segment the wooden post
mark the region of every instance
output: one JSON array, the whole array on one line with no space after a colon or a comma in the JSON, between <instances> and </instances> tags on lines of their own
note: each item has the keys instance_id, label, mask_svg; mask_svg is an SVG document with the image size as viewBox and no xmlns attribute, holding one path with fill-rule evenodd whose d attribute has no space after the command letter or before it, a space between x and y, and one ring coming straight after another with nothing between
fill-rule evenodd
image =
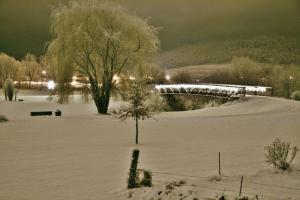
<instances>
[{"instance_id":1,"label":"wooden post","mask_svg":"<svg viewBox=\"0 0 300 200\"><path fill-rule=\"evenodd\" d=\"M138 127L138 118L139 117L135 116L136 128L136 134L135 143L138 144L138 136L139 132Z\"/></svg>"},{"instance_id":2,"label":"wooden post","mask_svg":"<svg viewBox=\"0 0 300 200\"><path fill-rule=\"evenodd\" d=\"M219 159L219 174L221 177L221 155L219 151L219 157L218 155Z\"/></svg>"},{"instance_id":3,"label":"wooden post","mask_svg":"<svg viewBox=\"0 0 300 200\"><path fill-rule=\"evenodd\" d=\"M132 156L132 160L129 174L128 183L128 189L131 189L136 187L136 175L138 162L139 154L139 150L135 149L133 152Z\"/></svg>"},{"instance_id":4,"label":"wooden post","mask_svg":"<svg viewBox=\"0 0 300 200\"><path fill-rule=\"evenodd\" d=\"M242 193L243 179L243 175L241 178L240 187L239 195L240 197Z\"/></svg>"}]
</instances>

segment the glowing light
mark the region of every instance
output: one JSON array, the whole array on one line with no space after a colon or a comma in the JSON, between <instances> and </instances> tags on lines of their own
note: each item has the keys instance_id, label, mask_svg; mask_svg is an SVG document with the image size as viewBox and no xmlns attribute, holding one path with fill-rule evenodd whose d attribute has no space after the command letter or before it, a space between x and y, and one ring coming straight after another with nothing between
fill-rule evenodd
<instances>
[{"instance_id":1,"label":"glowing light","mask_svg":"<svg viewBox=\"0 0 300 200\"><path fill-rule=\"evenodd\" d=\"M129 76L130 81L131 80L135 80L136 78L133 76Z\"/></svg>"},{"instance_id":2,"label":"glowing light","mask_svg":"<svg viewBox=\"0 0 300 200\"><path fill-rule=\"evenodd\" d=\"M170 75L166 75L165 79L166 77L166 81L167 79L169 82L170 78Z\"/></svg>"},{"instance_id":3,"label":"glowing light","mask_svg":"<svg viewBox=\"0 0 300 200\"><path fill-rule=\"evenodd\" d=\"M45 71L47 70L43 70L42 73L44 75L46 75L47 72Z\"/></svg>"},{"instance_id":4,"label":"glowing light","mask_svg":"<svg viewBox=\"0 0 300 200\"><path fill-rule=\"evenodd\" d=\"M77 76L72 76L72 80L77 80Z\"/></svg>"},{"instance_id":5,"label":"glowing light","mask_svg":"<svg viewBox=\"0 0 300 200\"><path fill-rule=\"evenodd\" d=\"M114 75L113 78L114 81L116 81L120 78L116 75Z\"/></svg>"},{"instance_id":6,"label":"glowing light","mask_svg":"<svg viewBox=\"0 0 300 200\"><path fill-rule=\"evenodd\" d=\"M51 81L48 81L48 88L49 90L53 90L55 88L55 84L53 80L49 80Z\"/></svg>"},{"instance_id":7,"label":"glowing light","mask_svg":"<svg viewBox=\"0 0 300 200\"><path fill-rule=\"evenodd\" d=\"M293 78L293 76L290 76L289 79L292 80Z\"/></svg>"},{"instance_id":8,"label":"glowing light","mask_svg":"<svg viewBox=\"0 0 300 200\"><path fill-rule=\"evenodd\" d=\"M77 85L77 81L73 80L71 83L72 86L76 86Z\"/></svg>"}]
</instances>

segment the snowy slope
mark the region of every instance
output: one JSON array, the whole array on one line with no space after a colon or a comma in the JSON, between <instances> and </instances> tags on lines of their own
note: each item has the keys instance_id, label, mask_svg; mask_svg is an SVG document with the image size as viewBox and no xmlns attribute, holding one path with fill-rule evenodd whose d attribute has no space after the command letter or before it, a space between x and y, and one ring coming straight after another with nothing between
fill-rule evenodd
<instances>
[{"instance_id":1,"label":"snowy slope","mask_svg":"<svg viewBox=\"0 0 300 200\"><path fill-rule=\"evenodd\" d=\"M155 188L139 189L134 194L134 199L148 199L168 182L183 179L187 181L187 185L183 187L183 192L194 191L200 198L224 192L238 194L240 176L244 175L249 182L245 184L244 193L256 194L294 200L300 199L300 192L294 189L278 188L271 186L250 185L250 181L294 188L300 188L300 155L295 160L295 169L292 173L276 174L273 169L264 163L264 146L272 142L276 136L300 147L300 103L293 101L268 97L250 97L248 101L195 111L163 113L154 116L154 118L141 123L140 145L134 146L134 124L132 120L123 123L114 115L96 115L96 110L93 104L84 104L77 102L67 105L59 105L41 100L37 103L32 96L24 102L0 102L0 113L5 115L12 121L0 124L0 199L7 200L15 199L30 200L63 200L67 199L82 200L108 200L127 199L126 179L130 163L130 158L133 147L141 150L139 167L152 170L154 174ZM54 111L58 108L63 112L63 117L37 117L33 118L28 115L31 110L50 109ZM217 152L221 152L222 162L222 172L226 177L217 183L208 181L210 177L218 174ZM112 103L111 108L119 105Z\"/></svg>"}]
</instances>

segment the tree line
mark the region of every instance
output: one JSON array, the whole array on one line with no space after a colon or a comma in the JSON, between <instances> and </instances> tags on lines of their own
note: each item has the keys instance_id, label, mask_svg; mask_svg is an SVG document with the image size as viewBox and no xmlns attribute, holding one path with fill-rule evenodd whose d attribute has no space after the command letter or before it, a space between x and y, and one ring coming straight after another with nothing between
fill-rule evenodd
<instances>
[{"instance_id":1,"label":"tree line","mask_svg":"<svg viewBox=\"0 0 300 200\"><path fill-rule=\"evenodd\" d=\"M0 56L0 85L8 78L18 82L27 81L29 89L32 82L49 78L55 80L56 86L54 91L59 97L59 103L68 102L69 95L74 89L71 84L74 75L81 77L82 83L81 92L85 97L89 96L95 103L98 113L106 114L112 93L117 88L122 89L131 88L129 83L134 80L141 82L147 82L166 83L165 75L153 66L154 57L158 50L160 45L157 28L151 25L150 21L132 14L125 8L115 3L96 0L87 2L75 0L59 5L51 11L51 31L52 39L46 44L46 54L38 59L32 54L27 54L20 62L2 52ZM276 94L290 98L292 92L298 88L298 72L295 67L284 68L280 66L269 67L247 58L232 60L234 66L231 71L220 71L210 76L207 82L220 83L229 83L258 85L256 84L269 85L276 88ZM249 45L255 49L257 42ZM177 77L179 81L185 77Z\"/></svg>"},{"instance_id":2,"label":"tree line","mask_svg":"<svg viewBox=\"0 0 300 200\"><path fill-rule=\"evenodd\" d=\"M48 78L52 78L51 75L47 70L48 69L45 63L44 57L40 57L39 59L34 55L30 53L27 53L21 61L17 60L14 58L4 53L0 53L0 87L3 87L3 85L6 79L12 79L12 81L17 82L19 87L24 87L31 88L32 86L32 82L35 81L41 81L47 76ZM23 82L27 82L24 85Z\"/></svg>"}]
</instances>

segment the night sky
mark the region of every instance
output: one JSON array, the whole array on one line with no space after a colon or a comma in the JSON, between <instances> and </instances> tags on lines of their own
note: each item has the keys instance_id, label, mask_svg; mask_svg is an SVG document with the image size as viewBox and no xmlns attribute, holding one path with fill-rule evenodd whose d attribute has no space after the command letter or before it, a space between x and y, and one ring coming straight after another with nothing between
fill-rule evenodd
<instances>
[{"instance_id":1,"label":"night sky","mask_svg":"<svg viewBox=\"0 0 300 200\"><path fill-rule=\"evenodd\" d=\"M260 36L261 35L281 35L287 37L300 36L300 0L193 0L119 0L120 3L124 5L132 12L144 18L150 17L152 24L163 29L160 30L161 47L162 51L169 50L181 46L198 42L210 40L217 40L230 38ZM45 43L51 38L49 32L51 6L62 1L56 0L0 0L0 51L19 58L23 57L26 52L31 52L40 56L45 50Z\"/></svg>"}]
</instances>

